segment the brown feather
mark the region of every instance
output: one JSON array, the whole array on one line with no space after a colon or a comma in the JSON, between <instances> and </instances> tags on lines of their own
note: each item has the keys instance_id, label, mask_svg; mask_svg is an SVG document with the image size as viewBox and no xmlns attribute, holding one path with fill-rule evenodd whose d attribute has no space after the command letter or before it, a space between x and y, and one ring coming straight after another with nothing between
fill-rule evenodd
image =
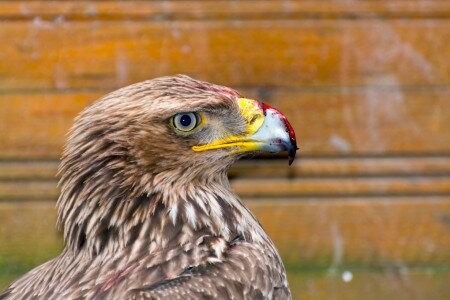
<instances>
[{"instance_id":1,"label":"brown feather","mask_svg":"<svg viewBox=\"0 0 450 300\"><path fill-rule=\"evenodd\" d=\"M195 80L183 75L172 77L164 77L136 84L111 93L93 104L77 117L70 133L60 167L60 182L61 192L58 202L58 224L63 227L66 247L61 255L29 272L9 287L0 298L5 299L177 299L229 298L242 299L289 299L290 295L283 265L275 247L254 216L231 190L227 177L227 169L238 158L225 155L219 151L196 153L189 149L200 140L204 142L226 132L240 133L244 128L235 100L239 93L231 89ZM223 124L220 131L198 136L196 140L178 136L167 126L169 118L176 112L206 110L220 117Z\"/></svg>"}]
</instances>

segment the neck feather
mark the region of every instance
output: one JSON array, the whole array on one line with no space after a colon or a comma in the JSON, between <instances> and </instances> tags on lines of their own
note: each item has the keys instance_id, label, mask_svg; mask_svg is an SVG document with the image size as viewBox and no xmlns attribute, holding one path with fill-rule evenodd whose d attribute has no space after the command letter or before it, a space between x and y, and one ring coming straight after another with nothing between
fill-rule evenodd
<instances>
[{"instance_id":1,"label":"neck feather","mask_svg":"<svg viewBox=\"0 0 450 300\"><path fill-rule=\"evenodd\" d=\"M61 195L58 201L58 223L64 227L64 237L67 248L78 251L86 251L94 255L107 251L113 253L129 246L152 252L164 248L187 244L197 236L204 234L223 237L230 240L239 235L256 242L262 239L265 235L259 224L251 213L231 190L225 171L216 173L215 176L195 177L186 176L185 172L155 175L140 173L131 178L131 174L120 165L121 169L114 169L115 164L111 162L97 164L90 172L61 169L64 173L61 180Z\"/></svg>"}]
</instances>

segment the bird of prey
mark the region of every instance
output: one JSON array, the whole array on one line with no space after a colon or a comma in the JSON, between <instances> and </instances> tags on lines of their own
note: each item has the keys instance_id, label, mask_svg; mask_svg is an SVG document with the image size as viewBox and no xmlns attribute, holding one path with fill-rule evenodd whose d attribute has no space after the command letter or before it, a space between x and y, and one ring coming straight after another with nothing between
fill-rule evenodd
<instances>
[{"instance_id":1,"label":"bird of prey","mask_svg":"<svg viewBox=\"0 0 450 300\"><path fill-rule=\"evenodd\" d=\"M232 190L227 177L227 169L239 158L250 153L288 151L291 164L297 149L294 131L285 117L276 109L255 100L243 98L233 89L196 80L184 75L157 78L131 85L111 93L89 106L76 118L69 135L60 166L60 196L57 203L59 224L63 229L65 248L60 255L27 273L3 292L0 299L291 299L284 267L276 248L255 217Z\"/></svg>"}]
</instances>

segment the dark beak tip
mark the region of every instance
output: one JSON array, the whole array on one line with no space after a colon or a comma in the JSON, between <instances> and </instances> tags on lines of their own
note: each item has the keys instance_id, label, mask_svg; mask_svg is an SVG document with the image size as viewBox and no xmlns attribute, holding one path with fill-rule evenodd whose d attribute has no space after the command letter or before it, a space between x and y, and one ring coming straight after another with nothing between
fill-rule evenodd
<instances>
[{"instance_id":1,"label":"dark beak tip","mask_svg":"<svg viewBox=\"0 0 450 300\"><path fill-rule=\"evenodd\" d=\"M288 150L288 155L289 167L294 162L296 154L296 150L298 150L300 149L296 146Z\"/></svg>"},{"instance_id":2,"label":"dark beak tip","mask_svg":"<svg viewBox=\"0 0 450 300\"><path fill-rule=\"evenodd\" d=\"M289 163L288 161L289 166L291 166L295 158L291 156L289 156Z\"/></svg>"}]
</instances>

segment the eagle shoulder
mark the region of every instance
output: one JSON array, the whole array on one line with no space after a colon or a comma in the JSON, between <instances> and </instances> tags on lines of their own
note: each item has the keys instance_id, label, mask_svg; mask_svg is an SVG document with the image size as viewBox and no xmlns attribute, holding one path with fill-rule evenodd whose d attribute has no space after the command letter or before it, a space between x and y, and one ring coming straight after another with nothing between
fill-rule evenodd
<instances>
[{"instance_id":1,"label":"eagle shoulder","mask_svg":"<svg viewBox=\"0 0 450 300\"><path fill-rule=\"evenodd\" d=\"M260 244L254 244L239 238L229 242L221 238L212 238L209 242L209 252L195 265L182 265L182 259L172 259L171 264L178 264L180 268L175 276L164 278L146 285L132 288L126 293L128 299L207 299L211 298L220 299L290 299L290 294L283 266L277 254L273 252L271 247L266 247ZM136 276L146 277L145 270L141 274Z\"/></svg>"}]
</instances>

